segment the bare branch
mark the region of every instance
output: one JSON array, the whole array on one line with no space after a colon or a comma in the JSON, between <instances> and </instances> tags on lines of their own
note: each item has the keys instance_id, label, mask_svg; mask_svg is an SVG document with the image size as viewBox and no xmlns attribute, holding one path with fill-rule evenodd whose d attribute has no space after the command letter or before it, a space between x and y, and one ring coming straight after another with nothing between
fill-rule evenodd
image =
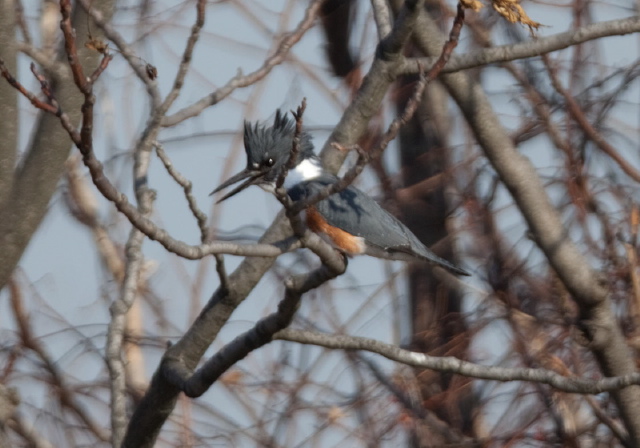
<instances>
[{"instance_id":1,"label":"bare branch","mask_svg":"<svg viewBox=\"0 0 640 448\"><path fill-rule=\"evenodd\" d=\"M21 291L16 281L12 279L9 283L10 301L11 309L15 318L23 346L37 355L51 379L62 406L75 414L99 440L105 441L109 439L108 435L101 425L91 417L87 411L75 397L66 381L65 376L38 338L33 333L31 320L24 307Z\"/></svg>"},{"instance_id":2,"label":"bare branch","mask_svg":"<svg viewBox=\"0 0 640 448\"><path fill-rule=\"evenodd\" d=\"M26 422L24 417L19 414L15 414L7 424L28 443L32 448L53 448L53 445L46 439L36 432L34 425Z\"/></svg>"},{"instance_id":3,"label":"bare branch","mask_svg":"<svg viewBox=\"0 0 640 448\"><path fill-rule=\"evenodd\" d=\"M75 84L76 84L82 93L86 94L89 92L90 86L84 74L84 71L78 57L75 35L75 32L71 23L72 6L70 0L61 0L60 5L62 17L61 25L60 25L64 35L65 49L69 65L71 69Z\"/></svg>"},{"instance_id":4,"label":"bare branch","mask_svg":"<svg viewBox=\"0 0 640 448\"><path fill-rule=\"evenodd\" d=\"M380 105L390 85L396 78L398 65L401 60L401 51L407 39L413 31L416 17L422 9L424 1L403 2L403 8L394 24L392 32L382 41L378 45L377 54L372 66L359 89L355 97L343 114L340 121L335 127L323 148L320 155L324 167L331 172L337 173L346 157L346 153L335 148L333 144L337 144L341 147L348 147L354 144L364 133L372 117L379 111Z\"/></svg>"},{"instance_id":5,"label":"bare branch","mask_svg":"<svg viewBox=\"0 0 640 448\"><path fill-rule=\"evenodd\" d=\"M114 448L120 447L127 427L127 405L126 388L127 382L125 366L122 357L122 349L126 324L126 315L133 303L137 295L140 269L144 260L141 249L144 238L144 234L135 228L132 228L125 250L126 254L126 262L120 297L112 303L110 308L111 318L107 331L107 342L105 353L110 379L110 384L111 442Z\"/></svg>"},{"instance_id":6,"label":"bare branch","mask_svg":"<svg viewBox=\"0 0 640 448\"><path fill-rule=\"evenodd\" d=\"M36 95L27 90L25 87L14 78L5 65L4 60L0 59L0 72L5 79L17 90L24 96L37 108L55 115L58 115L59 111L58 107L51 104L45 103L36 97Z\"/></svg>"},{"instance_id":7,"label":"bare branch","mask_svg":"<svg viewBox=\"0 0 640 448\"><path fill-rule=\"evenodd\" d=\"M199 38L201 29L204 25L205 21L205 12L206 0L198 0L196 7L196 22L192 27L191 32L186 45L178 71L176 75L172 89L165 99L161 108L163 111L167 111L178 97L182 88L186 75L188 71L195 46Z\"/></svg>"},{"instance_id":8,"label":"bare branch","mask_svg":"<svg viewBox=\"0 0 640 448\"><path fill-rule=\"evenodd\" d=\"M629 18L608 21L591 24L559 34L539 38L523 43L506 45L483 49L479 49L467 54L454 55L442 72L451 73L487 65L533 57L571 47L586 42L604 37L617 36L640 32L640 18L636 16ZM407 59L400 65L399 72L403 74L417 73L416 60ZM433 64L434 57L417 59L425 66Z\"/></svg>"},{"instance_id":9,"label":"bare branch","mask_svg":"<svg viewBox=\"0 0 640 448\"><path fill-rule=\"evenodd\" d=\"M273 55L266 59L262 66L255 71L245 76L240 73L231 79L222 87L191 105L184 108L172 115L164 117L161 125L165 127L173 126L187 119L198 115L205 109L219 102L231 94L235 89L249 86L253 84L268 75L273 68L283 62L292 46L296 44L309 29L313 26L323 0L313 0L307 8L304 17L296 29L284 36L278 47Z\"/></svg>"},{"instance_id":10,"label":"bare branch","mask_svg":"<svg viewBox=\"0 0 640 448\"><path fill-rule=\"evenodd\" d=\"M559 94L564 98L569 112L578 125L582 128L588 138L595 143L598 148L612 159L622 170L625 173L636 182L640 182L640 172L621 156L617 150L610 144L606 140L594 127L588 119L580 106L572 95L563 87L558 78L556 71L552 66L550 59L546 54L541 56L548 70L552 85Z\"/></svg>"},{"instance_id":11,"label":"bare branch","mask_svg":"<svg viewBox=\"0 0 640 448\"><path fill-rule=\"evenodd\" d=\"M224 258L222 254L216 254L214 256L216 260L216 269L220 282L220 288L225 291L228 291L230 287L227 273L224 261Z\"/></svg>"},{"instance_id":12,"label":"bare branch","mask_svg":"<svg viewBox=\"0 0 640 448\"><path fill-rule=\"evenodd\" d=\"M192 182L185 178L181 173L176 170L161 144L157 140L154 144L158 156L161 160L170 176L182 187L190 209L198 224L201 236L201 241L204 245L208 239L209 230L207 226L207 216L198 206L195 198L192 193Z\"/></svg>"},{"instance_id":13,"label":"bare branch","mask_svg":"<svg viewBox=\"0 0 640 448\"><path fill-rule=\"evenodd\" d=\"M418 13L422 7L425 1L417 0L407 0L403 2L403 6L394 23L393 32L388 34L384 39L380 41L377 51L377 57L386 61L392 61L399 60L401 56L401 52L409 38L413 32Z\"/></svg>"},{"instance_id":14,"label":"bare branch","mask_svg":"<svg viewBox=\"0 0 640 448\"><path fill-rule=\"evenodd\" d=\"M286 288L283 300L279 304L276 312L258 321L252 329L235 339L207 361L192 376L180 358L165 357L163 364L164 374L170 383L177 387L190 397L198 397L208 390L215 381L234 364L245 357L251 352L265 345L271 341L274 334L288 326L291 322L298 307L303 294L317 287L341 274L346 266L342 266L342 271L335 271L324 265L315 271L289 279L286 283Z\"/></svg>"},{"instance_id":15,"label":"bare branch","mask_svg":"<svg viewBox=\"0 0 640 448\"><path fill-rule=\"evenodd\" d=\"M590 380L564 376L547 369L515 368L485 366L468 362L452 357L433 357L420 352L413 352L394 345L371 339L353 336L337 335L290 329L285 329L275 334L272 338L306 344L310 344L334 349L351 350L361 350L379 354L387 358L407 365L429 369L441 372L454 373L474 378L504 382L515 381L526 381L547 384L563 392L593 395L622 389L631 385L640 385L640 372L618 377L605 378L598 380Z\"/></svg>"}]
</instances>

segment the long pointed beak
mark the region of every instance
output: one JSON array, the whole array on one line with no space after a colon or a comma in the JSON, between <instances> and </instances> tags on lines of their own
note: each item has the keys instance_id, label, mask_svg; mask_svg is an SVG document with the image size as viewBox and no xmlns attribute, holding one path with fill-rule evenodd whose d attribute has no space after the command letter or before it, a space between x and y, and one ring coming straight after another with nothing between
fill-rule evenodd
<instances>
[{"instance_id":1,"label":"long pointed beak","mask_svg":"<svg viewBox=\"0 0 640 448\"><path fill-rule=\"evenodd\" d=\"M261 179L264 174L258 171L252 171L246 169L233 176L223 183L210 193L210 196L232 185L245 179L248 179L216 202L219 203L231 197L250 186L257 183Z\"/></svg>"}]
</instances>

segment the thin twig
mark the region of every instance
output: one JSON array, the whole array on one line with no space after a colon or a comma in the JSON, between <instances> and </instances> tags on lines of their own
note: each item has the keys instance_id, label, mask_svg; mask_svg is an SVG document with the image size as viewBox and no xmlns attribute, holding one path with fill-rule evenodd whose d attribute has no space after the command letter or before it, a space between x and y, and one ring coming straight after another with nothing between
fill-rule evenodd
<instances>
[{"instance_id":1,"label":"thin twig","mask_svg":"<svg viewBox=\"0 0 640 448\"><path fill-rule=\"evenodd\" d=\"M92 8L89 0L79 0L81 5L91 17L93 21L101 30L104 34L116 47L119 52L125 59L134 72L145 85L150 97L154 108L161 104L161 96L154 77L149 76L147 68L149 64L145 64L141 58L136 55L132 48L128 45L126 41L112 26L103 16L101 12L96 8Z\"/></svg>"},{"instance_id":2,"label":"thin twig","mask_svg":"<svg viewBox=\"0 0 640 448\"><path fill-rule=\"evenodd\" d=\"M205 21L205 12L206 0L198 0L196 7L196 21L192 27L190 35L186 45L178 71L176 75L172 89L165 99L161 107L163 113L167 111L178 97L182 88L187 73L189 68L195 46L200 36L200 31L204 25Z\"/></svg>"},{"instance_id":3,"label":"thin twig","mask_svg":"<svg viewBox=\"0 0 640 448\"><path fill-rule=\"evenodd\" d=\"M208 239L207 215L198 207L197 202L192 192L192 182L182 175L173 165L161 144L157 140L154 144L158 156L161 160L169 174L182 188L190 209L198 224L201 235L201 242L204 244Z\"/></svg>"},{"instance_id":4,"label":"thin twig","mask_svg":"<svg viewBox=\"0 0 640 448\"><path fill-rule=\"evenodd\" d=\"M0 58L0 72L5 79L16 89L23 95L37 108L55 115L58 115L58 107L51 104L46 103L36 97L36 95L27 90L23 85L14 78L5 65L4 60Z\"/></svg>"},{"instance_id":5,"label":"thin twig","mask_svg":"<svg viewBox=\"0 0 640 448\"><path fill-rule=\"evenodd\" d=\"M261 67L246 76L239 73L228 81L225 85L191 105L184 108L169 116L164 117L162 124L163 128L173 126L187 119L198 115L206 108L219 102L231 94L234 90L251 85L262 79L269 74L272 69L284 61L289 51L313 25L324 0L313 0L308 7L302 20L294 30L284 36L273 55L267 58Z\"/></svg>"},{"instance_id":6,"label":"thin twig","mask_svg":"<svg viewBox=\"0 0 640 448\"><path fill-rule=\"evenodd\" d=\"M97 438L103 441L108 440L108 435L101 425L92 419L86 409L79 403L68 384L64 374L60 369L57 362L53 360L38 337L34 335L30 317L24 307L22 293L15 279L11 279L8 284L11 309L14 315L21 341L23 346L35 353L42 362L42 366L48 373L51 379L52 385L52 390L56 391L61 405L75 414Z\"/></svg>"},{"instance_id":7,"label":"thin twig","mask_svg":"<svg viewBox=\"0 0 640 448\"><path fill-rule=\"evenodd\" d=\"M38 73L33 63L31 69L34 75L40 82L45 94L54 104L48 104L38 99L34 94L29 91L12 76L4 64L4 60L0 59L0 71L8 82L28 99L37 108L54 115L58 116L64 129L67 131L74 144L79 145L81 142L81 136L74 127L68 115L61 110L57 101L53 96L44 77Z\"/></svg>"},{"instance_id":8,"label":"thin twig","mask_svg":"<svg viewBox=\"0 0 640 448\"><path fill-rule=\"evenodd\" d=\"M551 82L556 91L564 98L568 111L576 122L582 129L587 137L603 152L609 156L626 174L636 182L640 182L640 172L621 156L615 148L610 144L606 140L595 128L590 122L582 109L575 99L561 84L548 56L549 55L542 55L542 59L547 68Z\"/></svg>"},{"instance_id":9,"label":"thin twig","mask_svg":"<svg viewBox=\"0 0 640 448\"><path fill-rule=\"evenodd\" d=\"M372 0L371 3L373 14L374 19L378 32L379 41L383 39L390 34L392 30L390 6L386 0Z\"/></svg>"},{"instance_id":10,"label":"thin twig","mask_svg":"<svg viewBox=\"0 0 640 448\"><path fill-rule=\"evenodd\" d=\"M111 55L108 50L104 51L102 60L98 67L95 70L90 77L89 82L90 85L93 85L102 73L107 67L109 63L113 58L113 55Z\"/></svg>"},{"instance_id":11,"label":"thin twig","mask_svg":"<svg viewBox=\"0 0 640 448\"><path fill-rule=\"evenodd\" d=\"M79 61L75 36L75 32L71 22L72 6L70 0L61 0L60 3L61 12L62 16L61 27L64 37L65 49L70 67L73 75L74 81L82 93L86 94L90 89L90 85L85 77L83 68Z\"/></svg>"}]
</instances>

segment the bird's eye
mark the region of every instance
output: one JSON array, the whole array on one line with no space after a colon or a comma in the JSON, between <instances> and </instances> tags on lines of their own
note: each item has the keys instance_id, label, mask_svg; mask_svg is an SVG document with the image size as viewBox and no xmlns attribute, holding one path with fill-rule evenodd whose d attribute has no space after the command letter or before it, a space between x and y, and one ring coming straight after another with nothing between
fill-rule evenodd
<instances>
[{"instance_id":1,"label":"bird's eye","mask_svg":"<svg viewBox=\"0 0 640 448\"><path fill-rule=\"evenodd\" d=\"M268 167L272 167L274 164L275 163L273 158L269 158L264 161L264 165Z\"/></svg>"}]
</instances>

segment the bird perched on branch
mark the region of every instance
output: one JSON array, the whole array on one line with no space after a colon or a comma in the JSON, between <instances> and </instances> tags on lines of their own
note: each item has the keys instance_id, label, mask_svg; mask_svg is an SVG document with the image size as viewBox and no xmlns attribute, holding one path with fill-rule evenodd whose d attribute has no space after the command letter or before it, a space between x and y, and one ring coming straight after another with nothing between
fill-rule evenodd
<instances>
[{"instance_id":1,"label":"bird perched on branch","mask_svg":"<svg viewBox=\"0 0 640 448\"><path fill-rule=\"evenodd\" d=\"M411 261L421 260L443 267L456 274L470 276L468 272L437 256L430 250L401 222L385 210L373 199L355 187L350 186L306 208L304 219L310 230L320 235L336 248L348 255L365 254L384 259ZM276 184L281 175L288 169L283 185L292 201L299 201L314 196L339 179L324 170L314 152L310 135L303 131L299 134L300 139L295 161L290 164L295 133L295 123L277 110L273 125L269 127L263 124L244 122L244 143L247 156L247 168L224 182L210 194L216 193L240 181L245 181L221 198L219 202L225 200L252 185L257 185L269 192L275 193Z\"/></svg>"}]
</instances>

